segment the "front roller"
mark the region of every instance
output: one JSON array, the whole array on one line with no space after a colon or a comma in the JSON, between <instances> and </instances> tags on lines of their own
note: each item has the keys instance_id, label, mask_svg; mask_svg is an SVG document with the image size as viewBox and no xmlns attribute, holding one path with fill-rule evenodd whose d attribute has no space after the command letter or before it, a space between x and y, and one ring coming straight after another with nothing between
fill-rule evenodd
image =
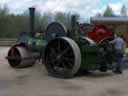
<instances>
[{"instance_id":1,"label":"front roller","mask_svg":"<svg viewBox=\"0 0 128 96\"><path fill-rule=\"evenodd\" d=\"M8 52L8 56L5 58L8 59L8 63L9 63L11 67L17 68L21 68L31 66L34 64L35 60L36 59L32 58L32 53L28 50L27 49L25 46L14 46L10 48Z\"/></svg>"},{"instance_id":2,"label":"front roller","mask_svg":"<svg viewBox=\"0 0 128 96\"><path fill-rule=\"evenodd\" d=\"M50 41L46 47L45 52L45 65L48 72L51 76L62 78L69 78L73 76L77 73L80 68L81 60L81 55L80 50L78 46L72 39L65 37L61 37Z\"/></svg>"}]
</instances>

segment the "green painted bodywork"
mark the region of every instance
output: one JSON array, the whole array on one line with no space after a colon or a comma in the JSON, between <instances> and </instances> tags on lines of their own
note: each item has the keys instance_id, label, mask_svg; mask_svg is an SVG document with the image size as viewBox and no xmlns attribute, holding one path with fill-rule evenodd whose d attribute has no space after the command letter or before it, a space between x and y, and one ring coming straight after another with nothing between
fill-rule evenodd
<instances>
[{"instance_id":1,"label":"green painted bodywork","mask_svg":"<svg viewBox=\"0 0 128 96\"><path fill-rule=\"evenodd\" d=\"M33 51L42 52L44 49L46 45L46 40L44 40L42 36L39 37L31 38L28 43L29 48Z\"/></svg>"},{"instance_id":2,"label":"green painted bodywork","mask_svg":"<svg viewBox=\"0 0 128 96\"><path fill-rule=\"evenodd\" d=\"M97 45L90 45L90 43L86 38L82 37L80 37L76 42L78 45L80 49L81 55L81 63L80 70L96 70L98 66L97 61L99 57L98 56L98 49Z\"/></svg>"},{"instance_id":3,"label":"green painted bodywork","mask_svg":"<svg viewBox=\"0 0 128 96\"><path fill-rule=\"evenodd\" d=\"M82 38L77 41L75 41L79 47L80 48L81 56L81 61L80 70L87 70L92 71L90 70L95 70L99 69L99 63L101 60L100 55L102 54L99 54L99 47L96 45L90 45L90 43L87 39L83 38ZM35 37L37 38L31 38L28 43L29 48L33 51L39 52L43 52L45 49L47 43L45 39L42 38L44 37L37 37L39 38Z\"/></svg>"},{"instance_id":4,"label":"green painted bodywork","mask_svg":"<svg viewBox=\"0 0 128 96\"><path fill-rule=\"evenodd\" d=\"M98 47L96 46L90 46L86 45L90 42L86 41L88 40L82 39L82 41L80 40L81 41L76 41L76 42L78 45L80 49L81 55L81 63L80 70L96 70L98 66L97 67L98 63L97 65L98 55ZM44 49L46 45L46 41L41 37L36 38L38 37L34 38L31 38L28 43L29 48L33 51L40 52L42 52Z\"/></svg>"},{"instance_id":5,"label":"green painted bodywork","mask_svg":"<svg viewBox=\"0 0 128 96\"><path fill-rule=\"evenodd\" d=\"M86 70L96 70L98 66L97 67L98 53L98 48L95 46L87 46L89 47L85 46L87 47L82 47L81 50L81 62L82 60L81 64L81 68L79 69Z\"/></svg>"}]
</instances>

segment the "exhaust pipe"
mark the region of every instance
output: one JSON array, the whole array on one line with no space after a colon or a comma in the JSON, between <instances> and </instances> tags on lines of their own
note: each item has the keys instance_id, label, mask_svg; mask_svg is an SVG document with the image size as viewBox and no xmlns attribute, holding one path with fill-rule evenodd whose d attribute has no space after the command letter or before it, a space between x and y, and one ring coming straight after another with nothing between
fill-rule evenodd
<instances>
[{"instance_id":1,"label":"exhaust pipe","mask_svg":"<svg viewBox=\"0 0 128 96\"><path fill-rule=\"evenodd\" d=\"M29 23L30 27L30 36L34 37L35 33L35 9L36 8L32 7L30 8L29 9L29 13L30 21L29 19L30 25Z\"/></svg>"}]
</instances>

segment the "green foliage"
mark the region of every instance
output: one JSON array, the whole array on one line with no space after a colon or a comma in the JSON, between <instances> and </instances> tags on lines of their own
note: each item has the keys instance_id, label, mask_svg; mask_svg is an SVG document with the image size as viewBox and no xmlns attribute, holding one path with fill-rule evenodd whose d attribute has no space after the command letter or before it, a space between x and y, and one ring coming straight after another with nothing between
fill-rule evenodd
<instances>
[{"instance_id":1,"label":"green foliage","mask_svg":"<svg viewBox=\"0 0 128 96\"><path fill-rule=\"evenodd\" d=\"M107 6L107 7L103 15L105 17L110 17L114 16L114 14L111 7Z\"/></svg>"},{"instance_id":2,"label":"green foliage","mask_svg":"<svg viewBox=\"0 0 128 96\"><path fill-rule=\"evenodd\" d=\"M125 32L127 32L127 26L121 25L117 27L115 31L115 33L118 33L121 37L125 37L124 34L125 36Z\"/></svg>"},{"instance_id":3,"label":"green foliage","mask_svg":"<svg viewBox=\"0 0 128 96\"><path fill-rule=\"evenodd\" d=\"M68 14L59 12L55 14L57 15L54 16L54 21L60 22L61 23L65 25L66 27L66 28L70 29L71 27L70 28L71 24L70 26L71 22L71 14L69 12Z\"/></svg>"},{"instance_id":4,"label":"green foliage","mask_svg":"<svg viewBox=\"0 0 128 96\"><path fill-rule=\"evenodd\" d=\"M125 5L122 5L121 11L120 12L121 16L127 16L127 9Z\"/></svg>"},{"instance_id":5,"label":"green foliage","mask_svg":"<svg viewBox=\"0 0 128 96\"><path fill-rule=\"evenodd\" d=\"M0 8L0 16L7 16L9 11L9 10L6 6L2 8Z\"/></svg>"},{"instance_id":6,"label":"green foliage","mask_svg":"<svg viewBox=\"0 0 128 96\"><path fill-rule=\"evenodd\" d=\"M2 8L0 8L0 38L17 38L18 35L22 32L28 32L30 31L29 26L30 26L29 21L29 12L27 9L23 14L17 15L13 14L9 14L8 8L6 7ZM39 30L45 31L48 24L53 21L57 21L63 23L68 29L70 26L70 20L71 14L59 13L61 12L57 13L56 14L56 15L49 13L45 13L42 15L37 11L36 10L35 17L35 31L41 31Z\"/></svg>"},{"instance_id":7,"label":"green foliage","mask_svg":"<svg viewBox=\"0 0 128 96\"><path fill-rule=\"evenodd\" d=\"M52 14L50 13L44 13L42 17L40 19L40 26L42 30L46 30L46 29L48 25L48 23L52 21Z\"/></svg>"},{"instance_id":8,"label":"green foliage","mask_svg":"<svg viewBox=\"0 0 128 96\"><path fill-rule=\"evenodd\" d=\"M103 15L99 13L96 14L95 17L100 17L98 18L103 17L114 17L119 16L119 15L115 15L111 7L107 6L106 10L104 11ZM116 27L114 32L119 34L120 36L125 37L125 32L126 32L128 28L127 29L127 25L117 25L119 26L114 26ZM125 5L122 5L122 8L120 9L120 16L127 16L127 9Z\"/></svg>"},{"instance_id":9,"label":"green foliage","mask_svg":"<svg viewBox=\"0 0 128 96\"><path fill-rule=\"evenodd\" d=\"M17 15L13 14L9 14L9 11L7 7L3 7L5 8L0 8L0 38L15 38L20 34L18 33L24 32L28 32L30 31L29 26L29 13L27 9L23 14ZM40 12L36 12L35 17L35 31L39 31L41 30L45 31L48 24L53 21L57 21L64 24L66 27L66 28L70 29L71 27L71 14L69 13L65 13L59 12L55 14L49 13L45 13L42 15L41 16ZM103 16L107 17L111 16L115 16L112 10L108 5L106 9L107 10L105 10L103 15L99 13L98 12L96 16L99 17ZM126 25L125 27L123 26L119 26L116 30L116 32L120 33L120 35L124 35L126 31ZM123 4L121 11L121 16L122 16L126 15L127 9ZM78 18L81 18L79 17L81 16L77 15Z\"/></svg>"},{"instance_id":10,"label":"green foliage","mask_svg":"<svg viewBox=\"0 0 128 96\"><path fill-rule=\"evenodd\" d=\"M28 31L28 23L27 25L28 22L27 17L22 16L8 15L6 16L4 16L1 20L0 18L0 23L2 23L2 27L0 27L0 37L9 38L13 38L14 36L14 38L18 36L19 33L24 31Z\"/></svg>"}]
</instances>

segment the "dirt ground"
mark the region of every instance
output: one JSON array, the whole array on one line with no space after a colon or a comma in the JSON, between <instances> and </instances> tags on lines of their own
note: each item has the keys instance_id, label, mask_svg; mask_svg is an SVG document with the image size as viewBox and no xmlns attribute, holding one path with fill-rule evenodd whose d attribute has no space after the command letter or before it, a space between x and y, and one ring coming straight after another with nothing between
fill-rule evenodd
<instances>
[{"instance_id":1,"label":"dirt ground","mask_svg":"<svg viewBox=\"0 0 128 96\"><path fill-rule=\"evenodd\" d=\"M0 96L128 96L128 70L125 69L124 73L122 75L118 75L111 72L112 71L105 73L95 72L89 75L84 75L75 77L71 79L59 79L51 77L47 75L47 72L44 67L43 64L36 64L32 67L31 68L19 69L14 69L10 67L8 63L4 58L6 56L8 48L6 47L0 47Z\"/></svg>"}]
</instances>

